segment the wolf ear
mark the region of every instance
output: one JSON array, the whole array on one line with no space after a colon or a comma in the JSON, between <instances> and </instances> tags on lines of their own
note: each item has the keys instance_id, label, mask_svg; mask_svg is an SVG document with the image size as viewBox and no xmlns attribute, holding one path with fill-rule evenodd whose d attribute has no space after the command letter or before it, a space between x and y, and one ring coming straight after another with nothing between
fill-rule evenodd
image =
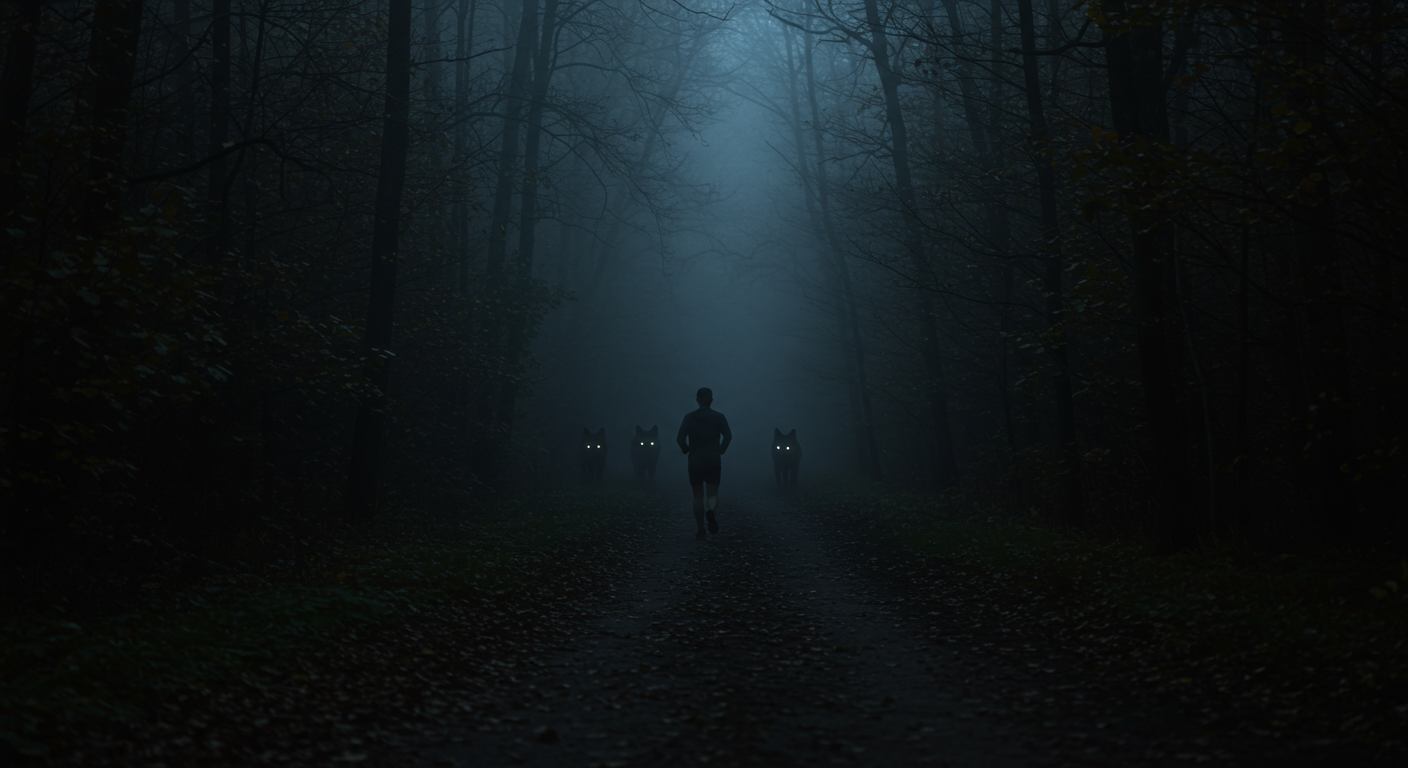
<instances>
[{"instance_id":1,"label":"wolf ear","mask_svg":"<svg viewBox=\"0 0 1408 768\"><path fill-rule=\"evenodd\" d=\"M639 425L635 425L635 429L638 434L643 433L644 431Z\"/></svg>"},{"instance_id":2,"label":"wolf ear","mask_svg":"<svg viewBox=\"0 0 1408 768\"><path fill-rule=\"evenodd\" d=\"M776 428L775 427L774 433L775 431L775 436L778 437L782 436L780 429Z\"/></svg>"},{"instance_id":3,"label":"wolf ear","mask_svg":"<svg viewBox=\"0 0 1408 768\"><path fill-rule=\"evenodd\" d=\"M796 434L796 430L795 428L789 432L788 435L790 437L794 437L795 439Z\"/></svg>"},{"instance_id":4,"label":"wolf ear","mask_svg":"<svg viewBox=\"0 0 1408 768\"><path fill-rule=\"evenodd\" d=\"M653 425L650 431L650 434L658 434L658 425Z\"/></svg>"},{"instance_id":5,"label":"wolf ear","mask_svg":"<svg viewBox=\"0 0 1408 768\"><path fill-rule=\"evenodd\" d=\"M585 436L589 436L592 434L591 433L588 428L584 427L583 430L583 435Z\"/></svg>"}]
</instances>

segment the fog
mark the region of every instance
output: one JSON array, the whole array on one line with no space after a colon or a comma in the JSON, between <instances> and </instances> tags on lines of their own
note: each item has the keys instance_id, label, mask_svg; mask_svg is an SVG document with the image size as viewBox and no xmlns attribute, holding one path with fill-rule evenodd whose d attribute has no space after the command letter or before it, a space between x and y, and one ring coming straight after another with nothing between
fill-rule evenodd
<instances>
[{"instance_id":1,"label":"fog","mask_svg":"<svg viewBox=\"0 0 1408 768\"><path fill-rule=\"evenodd\" d=\"M679 488L684 466L673 437L698 388L711 387L736 436L723 466L729 489L768 488L771 430L798 431L803 491L824 478L934 491L1076 530L1154 537L1168 553L1217 537L1316 539L1386 526L1404 506L1404 404L1403 199L1399 106L1363 94L1395 91L1407 58L1397 16L1366 33L1350 12L1323 31L1324 89L1305 93L1296 34L1248 31L1237 10L1154 17L1148 36L1101 24L1080 3L528 0L79 1L74 13L31 1L7 4L0 152L6 372L0 379L0 500L64 529L89 518L144 538L147 524L207 544L297 517L367 522L392 509L465 510L525 486L580 487L581 430L606 428L610 481L631 477L628 449L636 427L660 427L659 486Z\"/></svg>"},{"instance_id":2,"label":"fog","mask_svg":"<svg viewBox=\"0 0 1408 768\"><path fill-rule=\"evenodd\" d=\"M771 456L773 429L796 430L804 451L803 473L818 477L854 466L854 446L846 443L846 392L834 379L835 353L825 347L819 328L822 319L797 282L798 272L817 256L782 218L797 215L791 179L778 161L776 128L760 108L733 100L698 135L682 140L683 175L707 190L707 205L689 213L665 246L637 237L632 269L617 274L610 289L593 307L570 301L559 315L548 319L535 349L540 367L540 389L526 409L529 429L547 434L560 481L578 483L576 460L582 429L606 428L610 449L605 476L619 480L633 476L628 450L636 425L646 430L658 424L664 444L656 484L678 486L684 494L686 457L674 445L682 415L696 408L695 393L702 386L714 390L714 409L727 415L735 439L724 459L724 485L752 490L773 482ZM573 335L583 325L599 329L593 334Z\"/></svg>"},{"instance_id":3,"label":"fog","mask_svg":"<svg viewBox=\"0 0 1408 768\"><path fill-rule=\"evenodd\" d=\"M1129 766L1194 757L1257 764L1404 764L1408 556L1408 258L1408 10L1383 0L1193 3L1181 0L11 0L0 7L0 764L13 764L446 765L1050 764L1091 759ZM703 386L732 426L718 508L691 493L675 434ZM659 428L655 492L640 490L630 452L636 428ZM796 432L801 460L796 484L774 482L773 431ZM604 465L581 437L605 429Z\"/></svg>"}]
</instances>

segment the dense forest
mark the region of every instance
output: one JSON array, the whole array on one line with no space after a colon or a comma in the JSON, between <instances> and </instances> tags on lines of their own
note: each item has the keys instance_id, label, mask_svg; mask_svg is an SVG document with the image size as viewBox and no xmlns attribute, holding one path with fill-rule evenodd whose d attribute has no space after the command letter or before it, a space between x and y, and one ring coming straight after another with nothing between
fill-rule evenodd
<instances>
[{"instance_id":1,"label":"dense forest","mask_svg":"<svg viewBox=\"0 0 1408 768\"><path fill-rule=\"evenodd\" d=\"M691 142L729 105L753 106L786 186L778 186L752 255L806 300L815 374L845 416L850 472L888 482L949 490L1072 528L1148 534L1170 553L1221 538L1292 547L1370 537L1403 521L1404 213L1405 14L1394 2L795 3L444 2L16 2L4 5L3 176L3 559L12 564L117 558L137 539L201 551L291 526L370 519L389 504L473 505L476 494L565 472L524 415L534 391L557 392L629 313L630 275L663 257L720 202L689 162ZM570 423L574 402L566 395L536 408Z\"/></svg>"},{"instance_id":2,"label":"dense forest","mask_svg":"<svg viewBox=\"0 0 1408 768\"><path fill-rule=\"evenodd\" d=\"M144 600L274 576L327 600L414 571L412 599L386 581L382 616L422 597L529 600L530 574L610 572L630 548L573 549L624 511L687 505L674 429L699 386L712 386L740 438L725 458L724 500L771 479L766 430L800 450L799 491L740 503L739 528L782 540L793 534L765 510L803 509L860 529L913 530L951 514L979 514L1003 537L993 563L1028 540L1095 553L1060 561L1142 563L1084 547L1128 546L1174 568L1167 585L1215 580L1198 556L1296 567L1284 595L1327 584L1335 610L1398 611L1408 498L1408 136L1408 8L1391 0L205 0L8 0L0 5L0 618L9 650L0 655L0 699L21 697L20 678L80 628L62 616L142 615ZM1276 662L1345 681L1324 696L1379 712L1334 728L1379 740L1404 718L1402 633L1391 662L1362 650L1393 642L1401 611L1338 662ZM477 586L496 556L447 554L444 533L550 553L492 594ZM0 748L42 755L41 694L0 706ZM629 424L665 446L657 501L639 501L627 480ZM772 553L703 562L736 589L763 582L744 570ZM1093 564L1049 580L1058 601L1115 572ZM1231 577L1196 591L1289 605ZM418 566L369 566L404 535ZM581 434L611 448L588 477L584 492ZM894 593L960 588L949 571ZM427 658L448 652L419 634L405 644ZM1375 575L1361 584L1333 563L1371 564ZM757 617L782 609L775 592L753 597ZM1220 612L1188 608L1188 627ZM1217 645L1190 641L1168 658Z\"/></svg>"}]
</instances>

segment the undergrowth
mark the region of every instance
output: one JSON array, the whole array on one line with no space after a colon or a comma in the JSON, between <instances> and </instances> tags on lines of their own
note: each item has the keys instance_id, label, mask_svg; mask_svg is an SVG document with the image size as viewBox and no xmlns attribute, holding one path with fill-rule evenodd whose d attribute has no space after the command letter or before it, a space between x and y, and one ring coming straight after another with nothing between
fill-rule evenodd
<instances>
[{"instance_id":1,"label":"undergrowth","mask_svg":"<svg viewBox=\"0 0 1408 768\"><path fill-rule=\"evenodd\" d=\"M294 669L335 664L340 649L381 626L407 621L435 605L472 594L514 593L524 580L551 578L551 565L569 551L580 558L598 532L638 504L625 492L612 494L524 496L500 500L492 508L461 516L395 515L337 541L326 542L296 567L289 562L178 583L156 580L146 586L144 598L111 614L74 615L58 605L8 616L0 624L0 744L22 753L37 753L46 723L126 722L144 707L167 697L204 692L235 681L259 686Z\"/></svg>"},{"instance_id":2,"label":"undergrowth","mask_svg":"<svg viewBox=\"0 0 1408 768\"><path fill-rule=\"evenodd\" d=\"M1397 745L1408 722L1408 560L1402 542L1384 541L1368 549L1272 554L1228 544L1207 546L1170 557L1157 556L1141 542L1097 541L926 493L827 490L820 500L844 513L876 522L902 550L916 556L947 560L969 575L993 581L1021 615L1047 623L1065 644L1105 661L1132 663L1151 680L1208 696L1227 696L1264 711L1270 733L1307 725L1323 735Z\"/></svg>"}]
</instances>

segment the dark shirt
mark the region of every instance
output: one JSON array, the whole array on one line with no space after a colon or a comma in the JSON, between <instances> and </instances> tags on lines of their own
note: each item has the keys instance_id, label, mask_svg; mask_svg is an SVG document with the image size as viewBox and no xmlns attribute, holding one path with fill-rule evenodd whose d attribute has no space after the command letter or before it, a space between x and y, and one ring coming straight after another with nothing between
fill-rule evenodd
<instances>
[{"instance_id":1,"label":"dark shirt","mask_svg":"<svg viewBox=\"0 0 1408 768\"><path fill-rule=\"evenodd\" d=\"M694 465L717 466L721 464L720 456L725 452L732 438L730 429L724 415L705 406L685 415L677 436L677 442L683 451L689 455L688 464Z\"/></svg>"}]
</instances>

